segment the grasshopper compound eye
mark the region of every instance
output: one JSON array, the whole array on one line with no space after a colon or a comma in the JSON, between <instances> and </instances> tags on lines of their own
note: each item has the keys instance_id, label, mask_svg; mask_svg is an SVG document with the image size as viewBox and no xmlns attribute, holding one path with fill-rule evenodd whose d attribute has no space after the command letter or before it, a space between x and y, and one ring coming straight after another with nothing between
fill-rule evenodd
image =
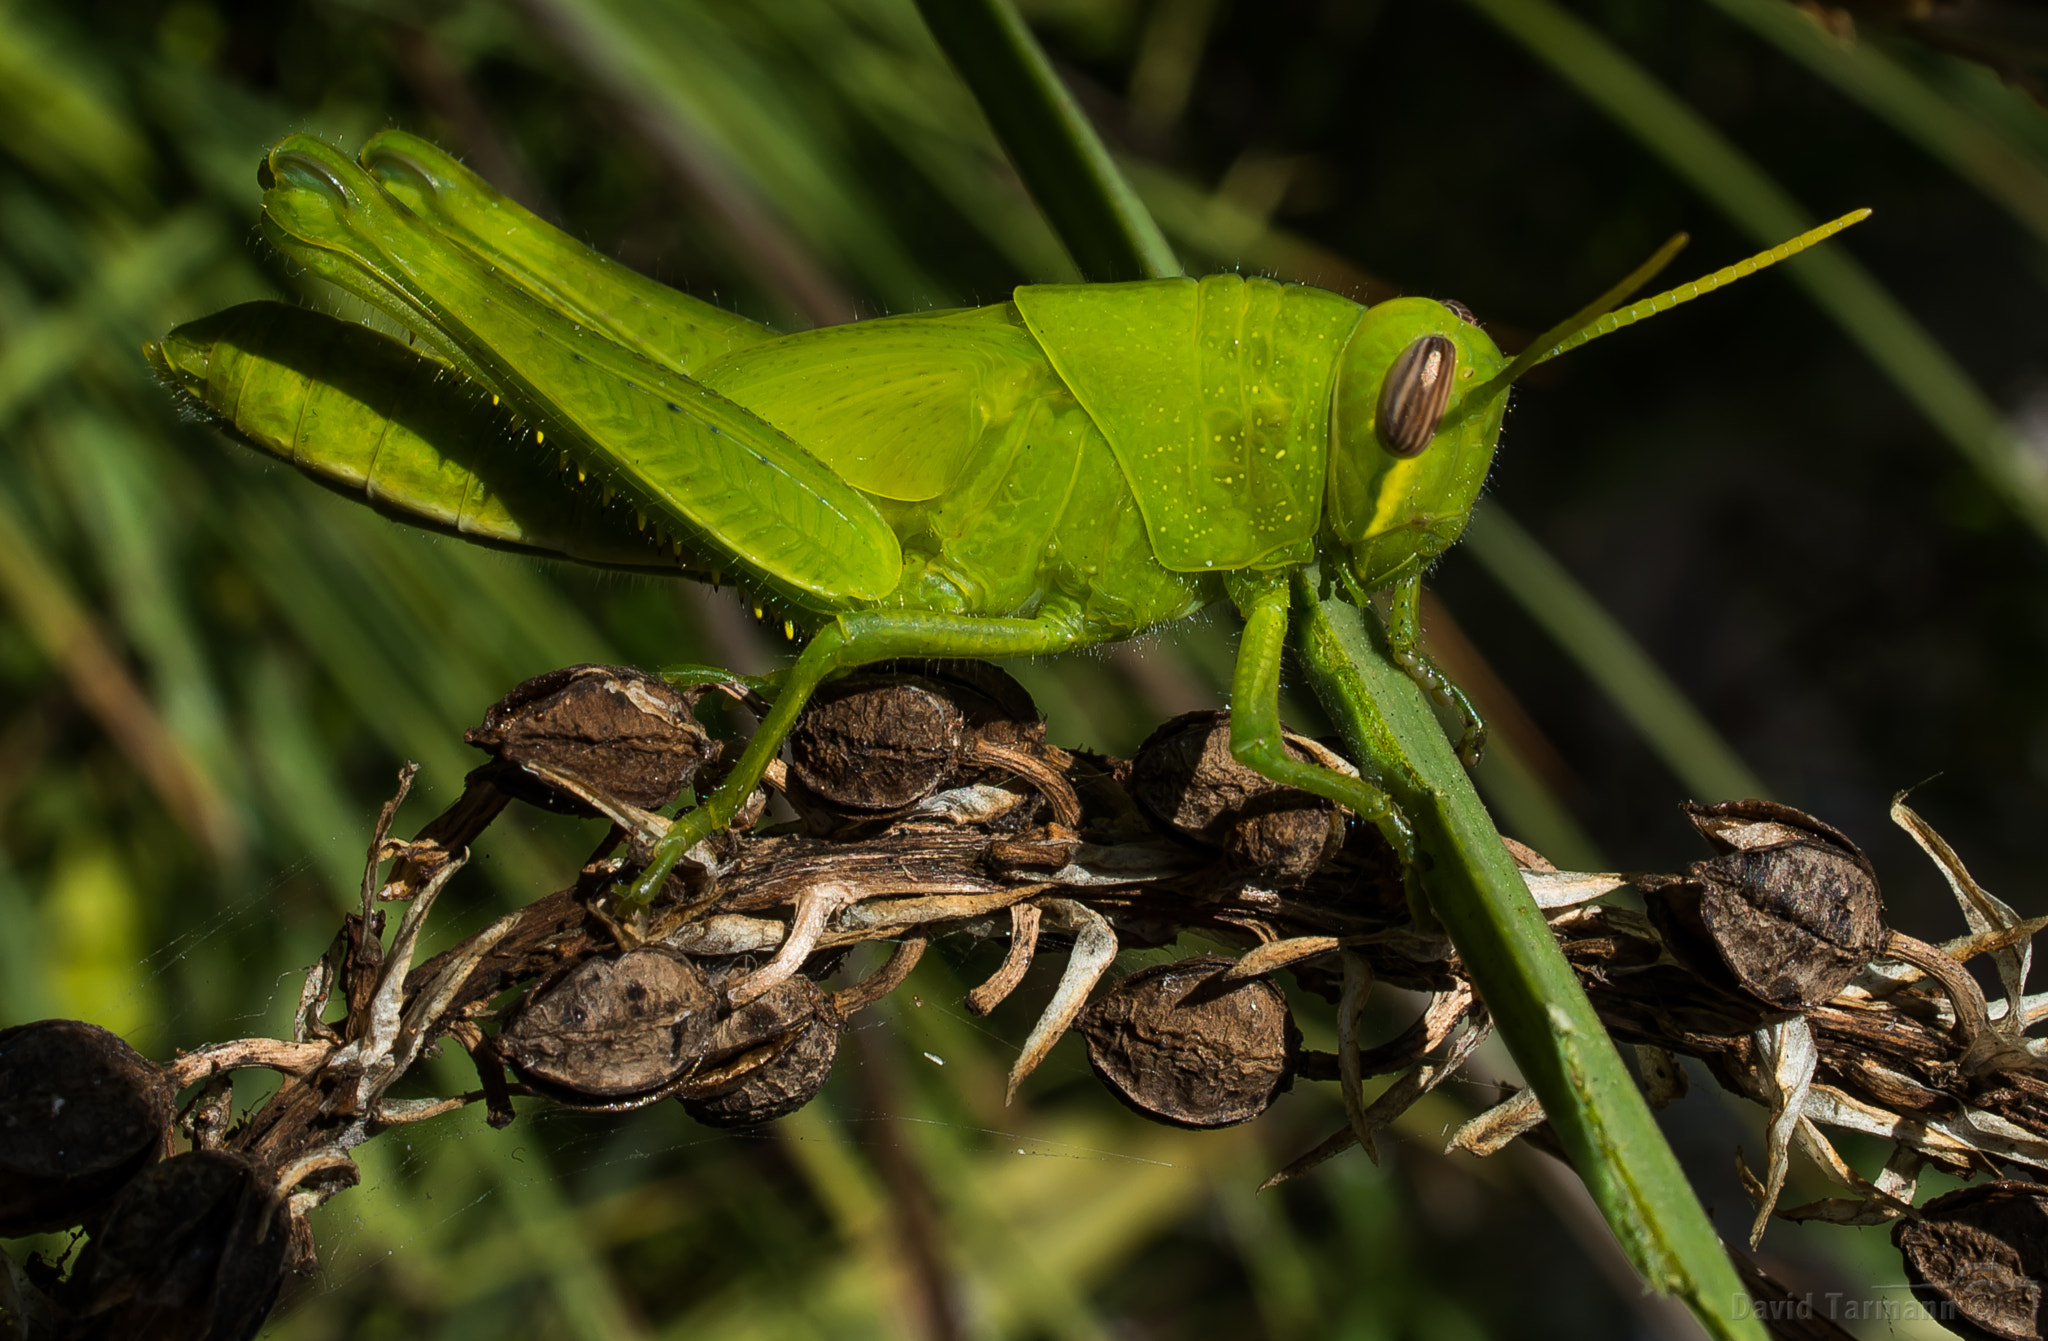
<instances>
[{"instance_id":1,"label":"grasshopper compound eye","mask_svg":"<svg viewBox=\"0 0 2048 1341\"><path fill-rule=\"evenodd\" d=\"M1476 315L1466 306L1455 300L1445 299L1440 304L1450 311L1463 323L1469 325L1477 325Z\"/></svg>"},{"instance_id":2,"label":"grasshopper compound eye","mask_svg":"<svg viewBox=\"0 0 2048 1341\"><path fill-rule=\"evenodd\" d=\"M1405 458L1417 456L1427 448L1444 417L1455 370L1456 348L1452 341L1438 334L1416 338L1396 359L1387 373L1378 403L1375 430L1388 453Z\"/></svg>"}]
</instances>

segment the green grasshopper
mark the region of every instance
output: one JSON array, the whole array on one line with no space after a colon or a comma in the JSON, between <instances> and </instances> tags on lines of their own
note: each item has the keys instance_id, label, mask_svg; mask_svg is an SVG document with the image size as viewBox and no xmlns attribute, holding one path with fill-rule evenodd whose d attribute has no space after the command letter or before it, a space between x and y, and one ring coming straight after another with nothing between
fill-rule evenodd
<instances>
[{"instance_id":1,"label":"green grasshopper","mask_svg":"<svg viewBox=\"0 0 2048 1341\"><path fill-rule=\"evenodd\" d=\"M1512 383L1539 362L1792 255L1863 217L1863 211L1625 310L1611 310L1665 263L1683 238L1511 362L1459 305L1406 297L1367 308L1326 290L1231 275L1112 284L1024 286L1000 305L899 316L783 336L644 279L545 224L423 140L386 131L354 159L306 135L284 140L263 162L263 232L283 254L384 310L420 342L418 351L355 325L272 304L253 304L180 328L148 351L162 377L242 438L395 515L486 543L735 584L804 648L772 685L773 705L725 781L670 828L618 907L642 909L690 847L733 821L817 686L860 665L899 658L1045 655L1126 638L1228 599L1245 618L1231 691L1233 753L1264 776L1333 800L1375 825L1413 872L1415 840L1399 808L1373 782L1293 759L1282 746L1277 699L1293 582L1313 563L1360 603L1390 592L1389 645L1404 670L1465 723L1462 754L1476 757L1483 730L1466 702L1419 651L1415 604L1424 569L1459 538L1488 472Z\"/></svg>"}]
</instances>

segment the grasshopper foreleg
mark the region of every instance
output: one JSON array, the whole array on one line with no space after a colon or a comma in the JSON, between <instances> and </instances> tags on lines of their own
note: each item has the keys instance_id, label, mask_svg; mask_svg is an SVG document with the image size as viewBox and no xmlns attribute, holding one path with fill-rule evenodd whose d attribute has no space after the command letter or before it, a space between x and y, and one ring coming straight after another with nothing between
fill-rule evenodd
<instances>
[{"instance_id":1,"label":"grasshopper foreleg","mask_svg":"<svg viewBox=\"0 0 2048 1341\"><path fill-rule=\"evenodd\" d=\"M1232 591L1246 622L1240 641L1231 690L1231 749L1235 759L1274 781L1302 789L1345 806L1378 829L1402 864L1404 882L1420 925L1432 925L1421 890L1413 828L1389 793L1371 782L1292 757L1286 752L1278 708L1280 672L1288 631L1290 593L1285 577L1248 580Z\"/></svg>"},{"instance_id":2,"label":"grasshopper foreleg","mask_svg":"<svg viewBox=\"0 0 2048 1341\"><path fill-rule=\"evenodd\" d=\"M1411 681L1421 688L1432 704L1457 718L1461 728L1456 747L1457 756L1467 769L1477 766L1487 739L1487 726L1463 690L1446 675L1420 647L1421 634L1418 609L1421 589L1421 574L1418 568L1393 584L1386 630L1389 654Z\"/></svg>"}]
</instances>

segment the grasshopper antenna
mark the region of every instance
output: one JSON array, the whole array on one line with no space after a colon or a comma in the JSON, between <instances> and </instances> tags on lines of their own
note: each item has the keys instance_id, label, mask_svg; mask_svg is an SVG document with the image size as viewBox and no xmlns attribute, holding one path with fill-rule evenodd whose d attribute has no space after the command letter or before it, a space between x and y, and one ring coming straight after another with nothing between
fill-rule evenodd
<instances>
[{"instance_id":1,"label":"grasshopper antenna","mask_svg":"<svg viewBox=\"0 0 2048 1341\"><path fill-rule=\"evenodd\" d=\"M1511 383L1538 365L1600 337L1677 306L1785 260L1868 218L1872 211L1865 207L1819 226L1773 248L1622 309L1615 306L1661 270L1689 240L1687 234L1677 234L1632 273L1586 307L1544 333L1532 343L1493 381Z\"/></svg>"}]
</instances>

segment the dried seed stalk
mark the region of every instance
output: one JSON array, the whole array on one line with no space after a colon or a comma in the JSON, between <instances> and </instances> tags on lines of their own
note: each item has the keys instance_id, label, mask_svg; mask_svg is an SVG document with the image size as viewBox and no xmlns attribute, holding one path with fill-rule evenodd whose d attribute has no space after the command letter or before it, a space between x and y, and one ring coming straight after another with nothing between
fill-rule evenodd
<instances>
[{"instance_id":1,"label":"dried seed stalk","mask_svg":"<svg viewBox=\"0 0 2048 1341\"><path fill-rule=\"evenodd\" d=\"M900 986L933 938L1009 934L1008 954L968 1004L983 1014L1016 990L1050 939L1070 942L1066 965L1008 1080L1009 1098L1078 1019L1098 1068L1142 1112L1195 1126L1245 1120L1296 1075L1340 1080L1347 1122L1268 1186L1373 1136L1466 1064L1491 1023L1441 938L1410 923L1399 870L1372 829L1246 783L1213 758L1217 721L1183 719L1167 766L1088 760L1052 748L1015 689L897 673L825 732L832 760L858 759L864 723L938 722L922 746L889 756L915 766L915 799L879 817L794 782L805 831L740 832L698 848L699 867L629 928L606 915L609 890L632 872L632 850L607 839L577 887L540 899L420 966L410 961L437 897L460 872L467 844L504 808L503 769L560 796L547 804L610 815L642 850L667 822L607 787L606 758L665 790L713 755L687 707L605 668L575 668L569 697L526 694L556 714L516 760L510 750L411 843L388 837L396 799L378 817L360 903L307 979L287 1040L235 1040L187 1052L166 1069L175 1087L205 1082L179 1126L195 1148L246 1161L289 1215L296 1264L312 1260L305 1212L354 1180L349 1151L382 1131L485 1100L494 1125L513 1120L512 1098L540 1086L569 1103L618 1108L674 1094L711 1125L763 1122L802 1106L829 1075L842 1023ZM2030 923L1977 888L1936 835L1901 805L1894 811L1950 875L1972 933L1943 949L1885 933L1879 963L1860 962L1878 904L1868 863L1834 829L1786 808L1744 801L1691 811L1718 856L1680 876L1635 876L1636 888L1706 890L1657 920L1593 901L1625 878L1556 871L1524 848L1516 859L1607 1030L1644 1050L1646 1076L1666 1100L1679 1089L1675 1055L1697 1058L1723 1086L1765 1104L1773 1114L1756 1233L1767 1224L1794 1150L1802 1151L1852 1194L1776 1214L1860 1225L1908 1216L1921 1168L1991 1172L2011 1163L2048 1171L2048 1083L2026 1029L2048 1006L2023 994ZM1120 946L1159 946L1192 932L1242 953L1176 971L1194 987L1143 1000L1143 973L1088 1006ZM431 1042L451 1034L479 1060L480 1091L398 1103L385 1096ZM1283 1000L1262 978L1281 971L1339 1005L1340 1056L1297 1055ZM1395 1039L1365 1048L1355 1019L1375 981L1431 994L1428 1009ZM1542 1126L1542 1106L1520 1093L1459 1129L1451 1146L1485 1155ZM1924 1274L1962 1280L1978 1247L1993 1277L2006 1249L1978 1241L1985 1227L1953 1217ZM671 966L706 994L645 993L626 1011L610 995L627 961ZM539 1006L493 1010L512 989L574 985L599 996L544 1030ZM1850 1169L1822 1132L1828 1127L1878 1133L1895 1151L1875 1180ZM893 941L891 959L864 982L823 993L816 984L847 946ZM562 727L577 703L661 739L618 750ZM1744 927L1774 944L1816 947L1813 972L1758 976ZM230 1077L251 1066L285 1074L276 1097L235 1124ZM1960 961L1991 952L2007 993L1995 1018ZM1271 843L1273 816L1324 826L1312 843ZM388 949L379 934L386 900L407 905ZM1250 1080L1209 1095L1206 1078L1236 1064ZM1367 1081L1392 1072L1394 1081L1368 1098ZM919 695L910 713L888 696Z\"/></svg>"}]
</instances>

